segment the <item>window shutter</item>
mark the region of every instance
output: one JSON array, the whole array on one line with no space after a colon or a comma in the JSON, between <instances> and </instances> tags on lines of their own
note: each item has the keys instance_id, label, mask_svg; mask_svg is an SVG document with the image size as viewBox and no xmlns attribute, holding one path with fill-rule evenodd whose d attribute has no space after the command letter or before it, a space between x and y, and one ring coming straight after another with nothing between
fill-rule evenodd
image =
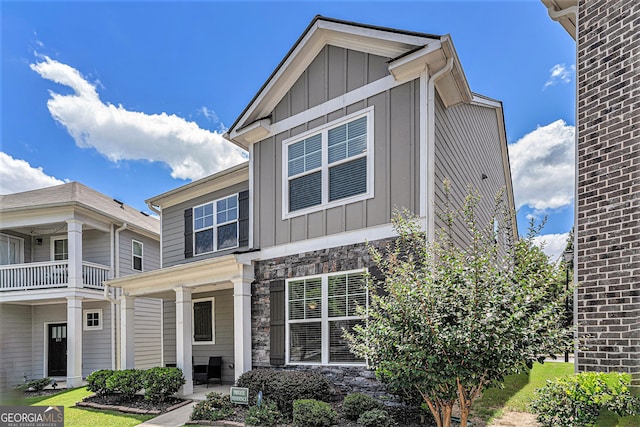
<instances>
[{"instance_id":1,"label":"window shutter","mask_svg":"<svg viewBox=\"0 0 640 427\"><path fill-rule=\"evenodd\" d=\"M212 301L202 301L193 303L194 329L193 333L195 341L201 341L208 342L213 341L212 320Z\"/></svg>"},{"instance_id":2,"label":"window shutter","mask_svg":"<svg viewBox=\"0 0 640 427\"><path fill-rule=\"evenodd\" d=\"M270 364L274 366L280 366L285 364L285 280L275 280L270 283Z\"/></svg>"},{"instance_id":3,"label":"window shutter","mask_svg":"<svg viewBox=\"0 0 640 427\"><path fill-rule=\"evenodd\" d=\"M249 190L238 193L239 213L238 220L239 230L239 247L247 247L249 244Z\"/></svg>"},{"instance_id":4,"label":"window shutter","mask_svg":"<svg viewBox=\"0 0 640 427\"><path fill-rule=\"evenodd\" d=\"M189 208L184 211L184 239L185 245L184 254L185 258L193 257L193 212L192 208Z\"/></svg>"}]
</instances>

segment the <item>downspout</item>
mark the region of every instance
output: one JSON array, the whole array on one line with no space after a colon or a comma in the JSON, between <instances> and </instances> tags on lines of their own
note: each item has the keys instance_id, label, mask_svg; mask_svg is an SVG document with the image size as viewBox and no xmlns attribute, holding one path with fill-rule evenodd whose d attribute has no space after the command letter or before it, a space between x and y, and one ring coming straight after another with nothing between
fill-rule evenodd
<instances>
[{"instance_id":1,"label":"downspout","mask_svg":"<svg viewBox=\"0 0 640 427\"><path fill-rule=\"evenodd\" d=\"M427 149L426 156L427 168L425 205L426 219L426 230L428 241L433 242L435 238L435 205L434 201L435 195L435 83L441 76L450 71L453 67L453 57L449 57L446 65L431 76L427 81Z\"/></svg>"}]
</instances>

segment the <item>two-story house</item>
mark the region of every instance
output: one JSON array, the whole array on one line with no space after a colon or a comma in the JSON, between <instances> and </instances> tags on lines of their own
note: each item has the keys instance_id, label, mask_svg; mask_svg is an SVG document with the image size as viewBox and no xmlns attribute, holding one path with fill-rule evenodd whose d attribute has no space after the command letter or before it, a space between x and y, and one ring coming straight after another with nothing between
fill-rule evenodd
<instances>
[{"instance_id":1,"label":"two-story house","mask_svg":"<svg viewBox=\"0 0 640 427\"><path fill-rule=\"evenodd\" d=\"M117 294L104 292L103 280L153 270L160 267L159 220L76 182L66 184L24 192L0 196L0 391L9 389L27 379L50 377L65 381L69 388L81 385L83 378L96 369L116 369L119 365L117 358L120 321ZM137 346L136 363L138 367L158 366L161 362L160 300L141 298L137 302L134 318Z\"/></svg>"},{"instance_id":2,"label":"two-story house","mask_svg":"<svg viewBox=\"0 0 640 427\"><path fill-rule=\"evenodd\" d=\"M501 102L471 92L450 37L383 28L317 16L224 136L250 153L248 162L146 200L161 216L163 269L107 282L123 291L126 299L148 296L164 299L164 360L182 367L187 381L182 391L188 394L192 388L190 363L204 363L207 356L223 356L223 381L231 382L250 368L284 366L290 369L318 369L342 373L341 382L361 382L366 363L350 353L341 333L359 321L354 308L369 299L362 278L371 264L366 243L380 247L396 236L391 223L393 208L405 208L418 216L431 239L442 224L436 212L444 197L443 179L452 180L452 203L460 207L470 184L483 194L480 210L486 221L492 220L494 195L503 187L508 206L514 207Z\"/></svg>"}]
</instances>

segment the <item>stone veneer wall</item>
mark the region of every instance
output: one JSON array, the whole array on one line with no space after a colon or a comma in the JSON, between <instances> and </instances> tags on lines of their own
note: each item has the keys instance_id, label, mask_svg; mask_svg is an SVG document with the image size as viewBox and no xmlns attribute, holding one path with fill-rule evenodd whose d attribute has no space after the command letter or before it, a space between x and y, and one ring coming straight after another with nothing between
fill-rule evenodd
<instances>
[{"instance_id":1,"label":"stone veneer wall","mask_svg":"<svg viewBox=\"0 0 640 427\"><path fill-rule=\"evenodd\" d=\"M256 263L255 272L255 280L252 286L252 363L254 368L271 367L269 359L270 337L270 289L269 285L272 280L284 279L368 268L372 264L366 244L358 244L320 250L289 256L260 261ZM334 384L339 392L346 394L353 391L364 391L379 396L385 394L384 386L376 381L374 373L364 367L344 367L332 365L330 366L287 366L283 369L293 369L302 370L313 369L324 373ZM380 248L385 246L392 240L380 240L369 244Z\"/></svg>"},{"instance_id":2,"label":"stone veneer wall","mask_svg":"<svg viewBox=\"0 0 640 427\"><path fill-rule=\"evenodd\" d=\"M577 315L579 337L585 341L577 352L577 366L580 371L624 371L634 374L634 383L640 387L640 67L640 2L636 0L579 0L577 54L578 115L577 202L577 280L578 284Z\"/></svg>"}]
</instances>

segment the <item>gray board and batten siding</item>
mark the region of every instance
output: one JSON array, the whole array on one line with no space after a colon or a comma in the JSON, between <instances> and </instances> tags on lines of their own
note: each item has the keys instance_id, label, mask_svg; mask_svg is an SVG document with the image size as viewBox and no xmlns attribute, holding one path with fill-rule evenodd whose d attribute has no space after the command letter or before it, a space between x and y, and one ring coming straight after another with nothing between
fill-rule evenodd
<instances>
[{"instance_id":1,"label":"gray board and batten siding","mask_svg":"<svg viewBox=\"0 0 640 427\"><path fill-rule=\"evenodd\" d=\"M261 141L254 146L254 246L262 248L389 223L393 207L405 207L417 213L419 200L419 80L413 80L327 114L304 124ZM282 205L282 144L284 140L373 106L374 136L374 197L364 200L296 216L283 220ZM326 45L272 112L272 122L278 122L300 112L389 75L387 58Z\"/></svg>"},{"instance_id":2,"label":"gray board and batten siding","mask_svg":"<svg viewBox=\"0 0 640 427\"><path fill-rule=\"evenodd\" d=\"M163 268L171 267L171 266L188 262L194 262L231 253L240 250L240 248L234 248L191 257L185 257L185 210L225 197L248 190L249 186L248 180L205 195L163 209L162 214L162 234L163 232L162 244Z\"/></svg>"}]
</instances>

